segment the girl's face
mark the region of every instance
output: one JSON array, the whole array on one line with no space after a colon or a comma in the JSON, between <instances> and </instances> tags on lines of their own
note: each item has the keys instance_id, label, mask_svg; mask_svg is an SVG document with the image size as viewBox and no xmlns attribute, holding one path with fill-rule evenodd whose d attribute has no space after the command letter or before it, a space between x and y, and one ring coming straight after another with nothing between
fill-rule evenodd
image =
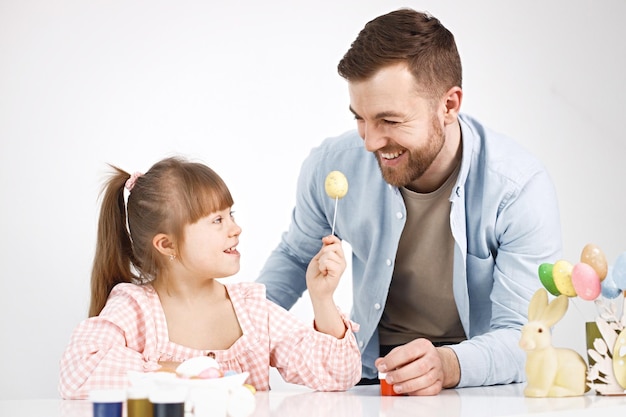
<instances>
[{"instance_id":1,"label":"girl's face","mask_svg":"<svg viewBox=\"0 0 626 417\"><path fill-rule=\"evenodd\" d=\"M222 211L212 213L205 217L201 218L195 223L186 225L183 232L185 242L182 249L181 257L186 268L193 274L201 277L220 278L226 277L236 274L240 268L240 253L236 250L239 240L241 229L236 223L232 214L231 207Z\"/></svg>"}]
</instances>

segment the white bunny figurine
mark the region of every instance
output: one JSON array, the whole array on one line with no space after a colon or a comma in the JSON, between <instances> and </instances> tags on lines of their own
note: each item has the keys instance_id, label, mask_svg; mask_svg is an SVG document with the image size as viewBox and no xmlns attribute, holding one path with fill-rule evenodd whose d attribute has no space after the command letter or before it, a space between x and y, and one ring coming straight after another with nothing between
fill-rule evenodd
<instances>
[{"instance_id":1,"label":"white bunny figurine","mask_svg":"<svg viewBox=\"0 0 626 417\"><path fill-rule=\"evenodd\" d=\"M535 292L529 304L528 317L528 323L522 327L519 345L527 354L526 370L527 384L523 394L527 397L558 397L581 396L588 390L586 382L587 365L583 358L574 350L563 348L556 348L552 346L551 327L564 316L568 308L568 296L560 295L548 304L548 292L542 288Z\"/></svg>"}]
</instances>

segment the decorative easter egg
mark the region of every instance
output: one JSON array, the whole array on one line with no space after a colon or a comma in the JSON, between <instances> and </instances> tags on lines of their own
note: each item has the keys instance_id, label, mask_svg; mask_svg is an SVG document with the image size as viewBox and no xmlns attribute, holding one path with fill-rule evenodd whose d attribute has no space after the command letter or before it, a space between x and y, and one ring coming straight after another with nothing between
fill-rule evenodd
<instances>
[{"instance_id":1,"label":"decorative easter egg","mask_svg":"<svg viewBox=\"0 0 626 417\"><path fill-rule=\"evenodd\" d=\"M197 376L198 378L203 379L209 379L220 378L224 376L220 369L214 367L210 367L201 371Z\"/></svg>"},{"instance_id":2,"label":"decorative easter egg","mask_svg":"<svg viewBox=\"0 0 626 417\"><path fill-rule=\"evenodd\" d=\"M591 265L581 262L573 266L571 274L571 282L578 297L585 300L594 300L601 294L601 282L595 269Z\"/></svg>"},{"instance_id":3,"label":"decorative easter egg","mask_svg":"<svg viewBox=\"0 0 626 417\"><path fill-rule=\"evenodd\" d=\"M613 272L612 270L613 279L617 287L625 291L626 287L626 252L622 252L617 258L613 266Z\"/></svg>"},{"instance_id":4,"label":"decorative easter egg","mask_svg":"<svg viewBox=\"0 0 626 417\"><path fill-rule=\"evenodd\" d=\"M552 295L556 296L560 295L560 293L554 282L553 273L553 263L542 263L538 269L538 273L540 280L542 284Z\"/></svg>"},{"instance_id":5,"label":"decorative easter egg","mask_svg":"<svg viewBox=\"0 0 626 417\"><path fill-rule=\"evenodd\" d=\"M622 289L618 288L614 281L613 276L613 267L609 265L606 278L601 282L601 292L602 296L608 299L614 299L622 294Z\"/></svg>"},{"instance_id":6,"label":"decorative easter egg","mask_svg":"<svg viewBox=\"0 0 626 417\"><path fill-rule=\"evenodd\" d=\"M560 260L555 262L553 266L553 276L554 282L557 288L560 293L569 297L575 297L577 294L572 283L571 275L573 267L572 264L565 260Z\"/></svg>"},{"instance_id":7,"label":"decorative easter egg","mask_svg":"<svg viewBox=\"0 0 626 417\"><path fill-rule=\"evenodd\" d=\"M183 378L189 378L196 377L209 368L214 368L219 370L220 366L218 362L214 358L207 356L197 356L184 361L176 368L176 374Z\"/></svg>"},{"instance_id":8,"label":"decorative easter egg","mask_svg":"<svg viewBox=\"0 0 626 417\"><path fill-rule=\"evenodd\" d=\"M580 261L591 266L595 271L601 281L605 279L608 271L608 265L606 257L602 250L596 245L589 243L583 249L581 254Z\"/></svg>"},{"instance_id":9,"label":"decorative easter egg","mask_svg":"<svg viewBox=\"0 0 626 417\"><path fill-rule=\"evenodd\" d=\"M325 180L325 190L328 196L334 199L339 198L343 198L347 194L348 190L348 183L347 179L343 173L339 171L331 171L327 176Z\"/></svg>"},{"instance_id":10,"label":"decorative easter egg","mask_svg":"<svg viewBox=\"0 0 626 417\"><path fill-rule=\"evenodd\" d=\"M621 331L614 345L613 350L613 370L615 378L621 387L626 389L626 331Z\"/></svg>"}]
</instances>

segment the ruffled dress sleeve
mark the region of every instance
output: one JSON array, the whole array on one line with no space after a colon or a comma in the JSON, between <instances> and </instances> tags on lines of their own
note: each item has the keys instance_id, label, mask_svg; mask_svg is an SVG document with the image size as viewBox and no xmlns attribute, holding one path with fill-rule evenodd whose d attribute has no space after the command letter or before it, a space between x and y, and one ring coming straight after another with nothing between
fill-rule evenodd
<instances>
[{"instance_id":1,"label":"ruffled dress sleeve","mask_svg":"<svg viewBox=\"0 0 626 417\"><path fill-rule=\"evenodd\" d=\"M146 343L153 344L156 338L149 300L144 288L137 285L123 283L114 287L101 314L82 321L74 330L62 357L60 367L59 391L63 399L86 399L91 389L116 388L126 388L129 384L128 371L137 371L142 372L159 369L158 361L149 359L151 355L147 354Z\"/></svg>"}]
</instances>

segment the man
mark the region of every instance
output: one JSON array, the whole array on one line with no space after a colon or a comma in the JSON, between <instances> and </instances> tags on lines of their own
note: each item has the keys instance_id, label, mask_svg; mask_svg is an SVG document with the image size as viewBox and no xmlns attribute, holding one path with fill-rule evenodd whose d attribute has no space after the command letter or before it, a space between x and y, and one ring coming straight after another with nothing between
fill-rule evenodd
<instances>
[{"instance_id":1,"label":"man","mask_svg":"<svg viewBox=\"0 0 626 417\"><path fill-rule=\"evenodd\" d=\"M296 204L290 227L260 273L259 281L266 285L268 298L289 309L306 289L305 276L306 265L319 248L320 237L330 233L336 203L325 194L324 179L333 170L343 171L349 182L349 193L339 202L335 228L336 235L351 245L353 256L353 320L362 325L357 337L362 351L363 377L375 381L380 370L396 392L413 395L436 395L444 388L500 384L524 381L525 354L518 346L521 326L525 323L530 298L541 285L537 275L538 265L561 257L561 233L557 199L552 182L542 164L510 139L491 130L460 111L463 96L461 66L453 35L434 17L405 8L376 18L366 25L338 65L339 74L349 82L350 110L355 116L358 129L327 140L313 150L303 164L298 181Z\"/></svg>"}]
</instances>

